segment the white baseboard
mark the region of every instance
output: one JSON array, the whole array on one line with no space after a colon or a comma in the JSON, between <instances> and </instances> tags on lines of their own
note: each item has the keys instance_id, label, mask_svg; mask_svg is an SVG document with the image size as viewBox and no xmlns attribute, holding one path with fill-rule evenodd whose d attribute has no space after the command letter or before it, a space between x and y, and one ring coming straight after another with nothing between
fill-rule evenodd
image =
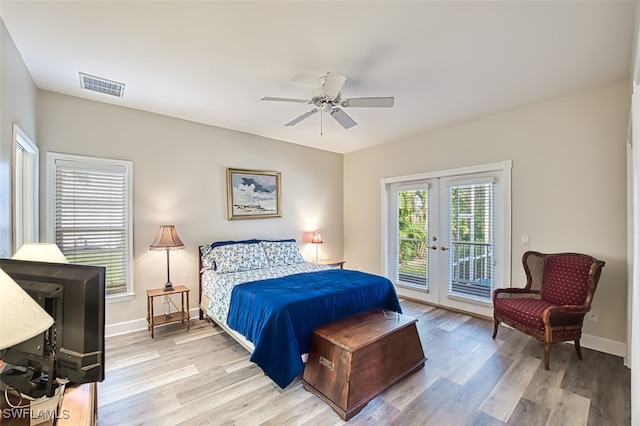
<instances>
[{"instance_id":1,"label":"white baseboard","mask_svg":"<svg viewBox=\"0 0 640 426\"><path fill-rule=\"evenodd\" d=\"M625 364L626 366L627 347L627 343L612 340L591 335L583 334L580 341L582 347L621 357L625 360ZM504 323L500 323L500 327L506 327L512 329L514 328ZM562 343L573 345L573 341L567 341Z\"/></svg>"},{"instance_id":2,"label":"white baseboard","mask_svg":"<svg viewBox=\"0 0 640 426\"><path fill-rule=\"evenodd\" d=\"M147 329L147 321L146 317L139 319L112 324L106 325L105 328L105 337L109 337L133 332ZM189 310L190 318L199 318L199 308L192 308Z\"/></svg>"},{"instance_id":3,"label":"white baseboard","mask_svg":"<svg viewBox=\"0 0 640 426\"><path fill-rule=\"evenodd\" d=\"M587 334L583 334L580 341L582 347L591 349L606 353L624 358L627 356L627 344L625 343Z\"/></svg>"}]
</instances>

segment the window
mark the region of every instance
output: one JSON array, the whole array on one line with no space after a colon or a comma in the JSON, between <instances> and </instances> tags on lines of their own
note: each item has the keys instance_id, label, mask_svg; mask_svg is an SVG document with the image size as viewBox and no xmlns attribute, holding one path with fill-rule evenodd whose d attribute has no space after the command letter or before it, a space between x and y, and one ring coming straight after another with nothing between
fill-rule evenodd
<instances>
[{"instance_id":1,"label":"window","mask_svg":"<svg viewBox=\"0 0 640 426\"><path fill-rule=\"evenodd\" d=\"M13 141L14 147L13 170L13 248L15 253L23 244L39 241L38 190L38 174L39 152L38 148L30 139L17 125L13 123Z\"/></svg>"},{"instance_id":2,"label":"window","mask_svg":"<svg viewBox=\"0 0 640 426\"><path fill-rule=\"evenodd\" d=\"M52 238L70 262L102 266L106 267L106 295L111 298L133 294L132 271L131 188L132 163L127 161L94 158L54 153L48 153L48 162L52 185L50 199L53 205L49 211L54 212L51 227Z\"/></svg>"}]
</instances>

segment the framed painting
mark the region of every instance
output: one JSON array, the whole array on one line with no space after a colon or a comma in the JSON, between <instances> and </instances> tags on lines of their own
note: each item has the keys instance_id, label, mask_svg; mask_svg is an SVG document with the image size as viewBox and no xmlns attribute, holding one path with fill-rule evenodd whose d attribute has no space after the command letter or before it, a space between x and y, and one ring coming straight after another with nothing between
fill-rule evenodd
<instances>
[{"instance_id":1,"label":"framed painting","mask_svg":"<svg viewBox=\"0 0 640 426\"><path fill-rule=\"evenodd\" d=\"M227 168L227 220L282 217L281 206L281 172L270 171L250 170Z\"/></svg>"}]
</instances>

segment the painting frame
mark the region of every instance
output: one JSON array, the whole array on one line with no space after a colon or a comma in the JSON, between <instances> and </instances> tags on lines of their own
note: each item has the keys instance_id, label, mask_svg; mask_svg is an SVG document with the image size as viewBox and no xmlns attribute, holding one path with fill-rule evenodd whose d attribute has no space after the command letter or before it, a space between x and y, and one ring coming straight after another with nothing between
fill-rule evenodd
<instances>
[{"instance_id":1,"label":"painting frame","mask_svg":"<svg viewBox=\"0 0 640 426\"><path fill-rule=\"evenodd\" d=\"M233 220L275 218L282 217L282 206L281 173L276 171L226 168L227 190L227 220Z\"/></svg>"}]
</instances>

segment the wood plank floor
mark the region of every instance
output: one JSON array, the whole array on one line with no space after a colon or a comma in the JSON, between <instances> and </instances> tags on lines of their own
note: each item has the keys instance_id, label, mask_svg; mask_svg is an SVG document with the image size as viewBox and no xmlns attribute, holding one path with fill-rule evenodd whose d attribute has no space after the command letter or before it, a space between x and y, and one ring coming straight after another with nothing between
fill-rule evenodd
<instances>
[{"instance_id":1,"label":"wood plank floor","mask_svg":"<svg viewBox=\"0 0 640 426\"><path fill-rule=\"evenodd\" d=\"M541 344L528 336L502 326L495 341L491 337L493 324L488 321L408 301L402 301L404 313L418 319L418 329L427 359L425 368L400 382L372 401L347 424L354 425L559 425L565 426L600 425L630 425L630 372L623 364L621 358L583 348L584 361L578 361L572 345L557 344L552 347L550 371L544 371ZM119 425L339 425L345 423L318 398L303 389L300 378L283 390L266 377L258 367L249 361L250 354L217 327L213 327L206 321L195 320L189 332L181 323L157 328L154 340L144 331L108 338L106 352L106 380L99 384L99 426Z\"/></svg>"}]
</instances>

